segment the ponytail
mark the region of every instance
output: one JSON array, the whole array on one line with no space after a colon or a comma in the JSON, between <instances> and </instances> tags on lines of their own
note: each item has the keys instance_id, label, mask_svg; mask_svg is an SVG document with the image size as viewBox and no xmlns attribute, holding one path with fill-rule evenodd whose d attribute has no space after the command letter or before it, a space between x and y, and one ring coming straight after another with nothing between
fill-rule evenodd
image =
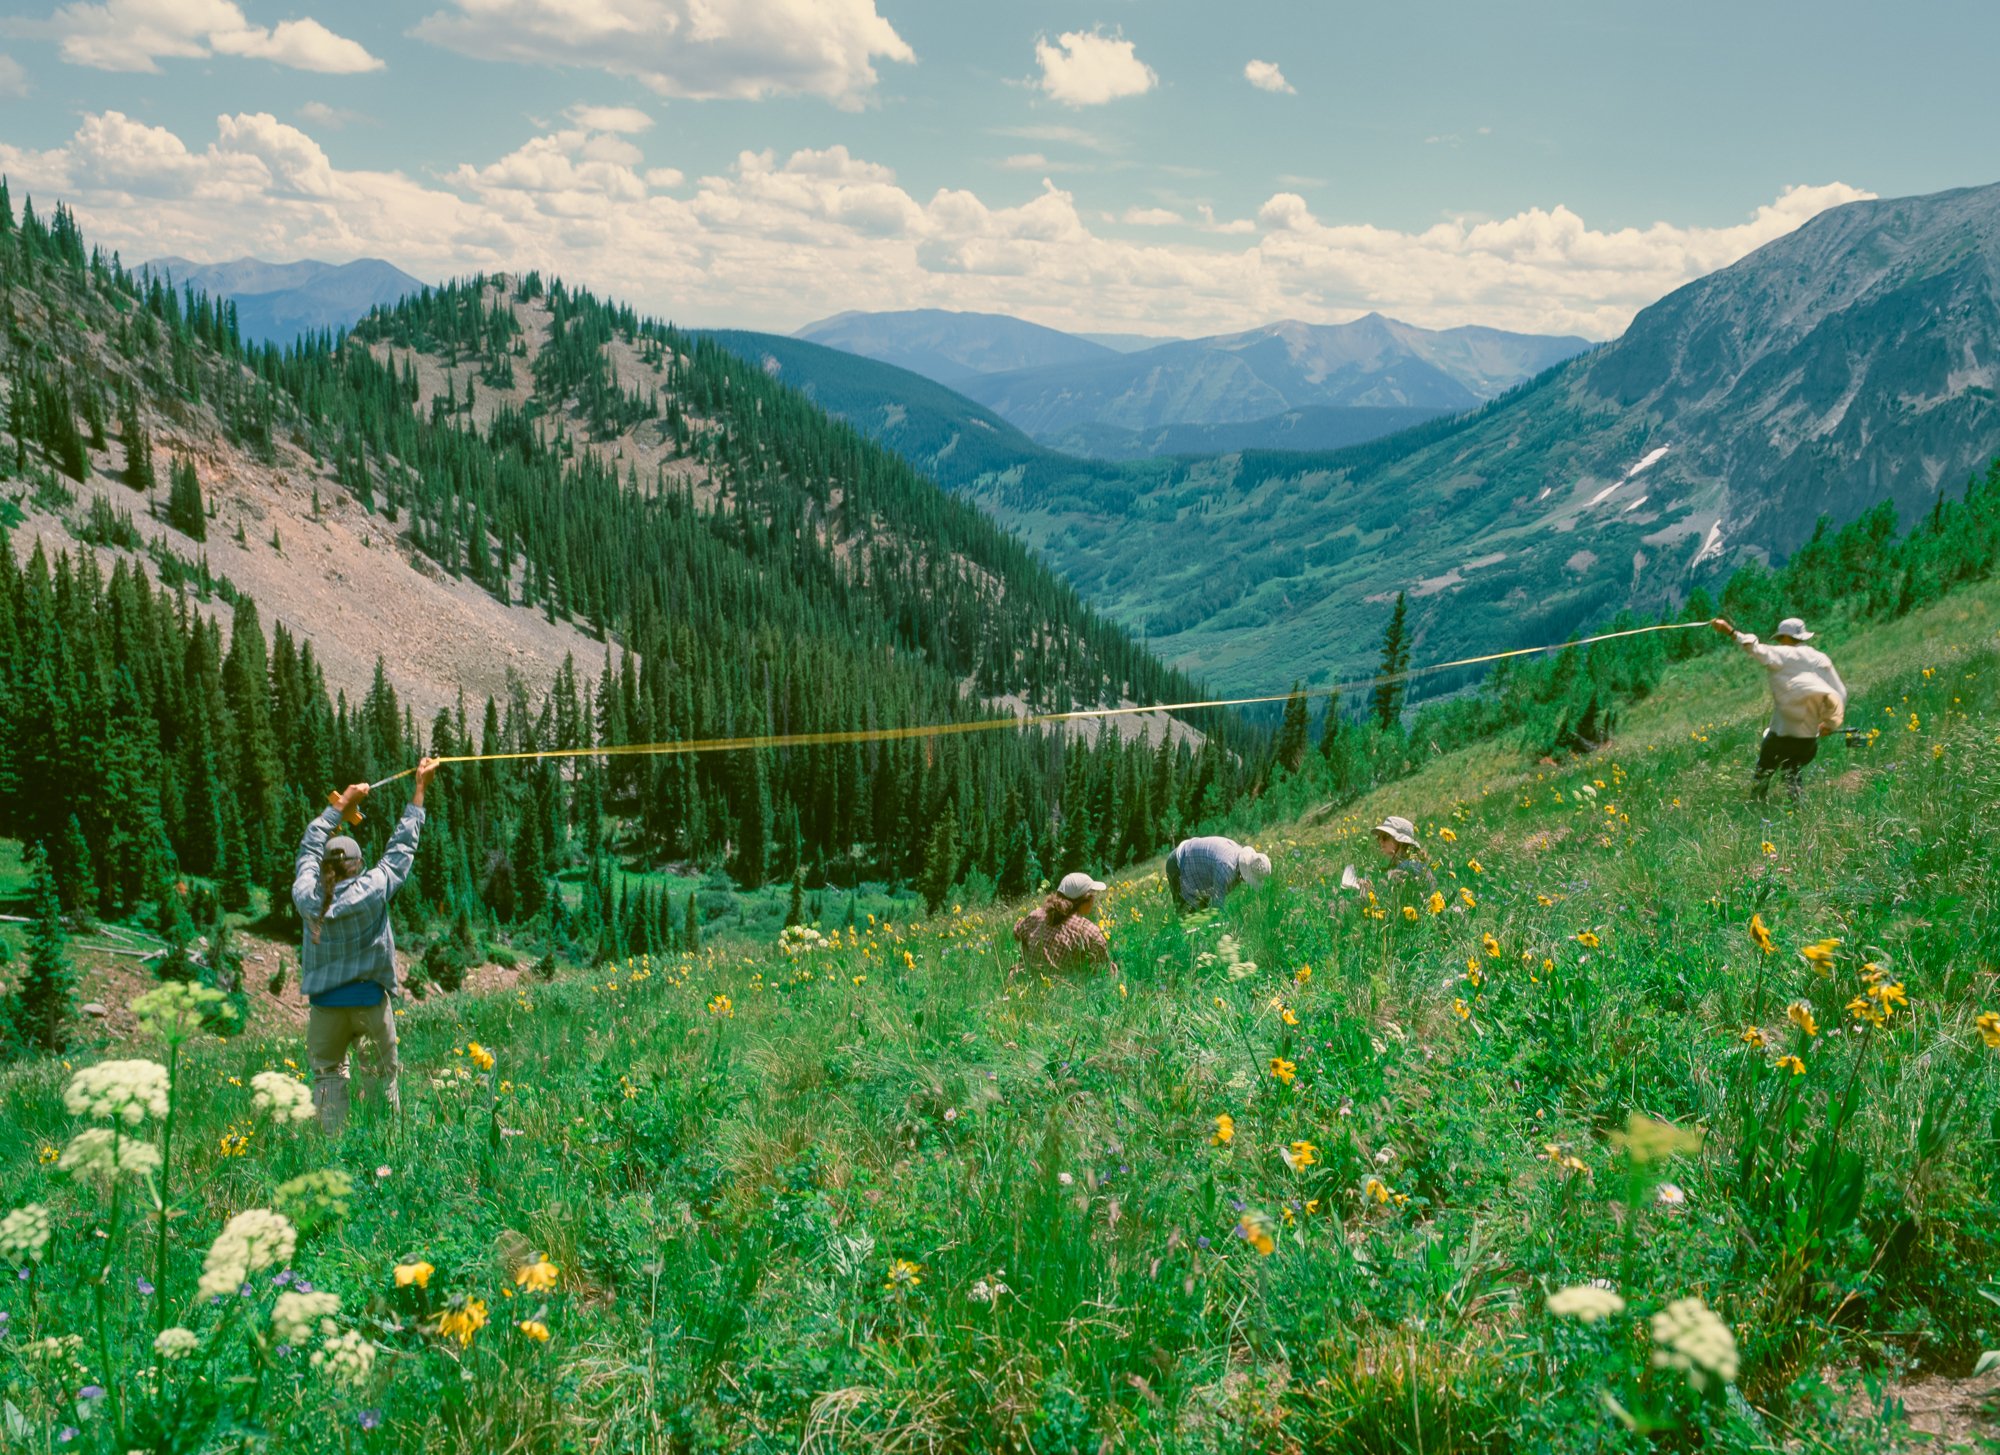
<instances>
[{"instance_id":1,"label":"ponytail","mask_svg":"<svg viewBox=\"0 0 2000 1455\"><path fill-rule=\"evenodd\" d=\"M344 876L331 875L329 871L334 864L346 866L346 855L337 853L323 854L319 867L320 901L319 913L310 920L310 934L312 942L316 944L320 942L323 923L330 909L331 903Z\"/></svg>"}]
</instances>

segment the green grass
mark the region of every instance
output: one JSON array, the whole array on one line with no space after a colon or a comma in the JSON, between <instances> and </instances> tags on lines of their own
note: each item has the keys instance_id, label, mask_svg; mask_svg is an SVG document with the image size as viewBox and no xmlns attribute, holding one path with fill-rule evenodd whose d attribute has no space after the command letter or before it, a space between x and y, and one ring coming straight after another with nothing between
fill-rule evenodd
<instances>
[{"instance_id":1,"label":"green grass","mask_svg":"<svg viewBox=\"0 0 2000 1455\"><path fill-rule=\"evenodd\" d=\"M1762 689L1754 667L1726 655L1677 666L1605 754L1555 769L1487 744L1272 843L1278 874L1219 918L1173 916L1154 877L1114 885L1104 909L1120 972L1074 983L1013 975L1005 912L871 926L800 958L733 948L493 996L438 999L402 1017L407 1114L399 1125L361 1115L344 1140L253 1122L248 1080L303 1054L285 1042L203 1042L186 1052L178 1100L168 1313L203 1335L211 1390L283 1450L542 1450L1503 1451L1686 1449L1892 1451L1908 1438L1883 1395L1899 1379L1964 1373L2000 1339L2000 1155L2000 1061L1973 1022L2000 1003L1994 804L2000 800L2000 591L1982 589L1835 649L1873 744L1828 747L1799 806L1745 802ZM44 1449L64 1424L111 1450L108 1416L77 1419L77 1388L117 1380L129 1407L144 1404L153 1307L132 1282L155 1252L147 1224L111 1251L106 1352L96 1347L91 1285L108 1209L37 1162L79 1128L62 1107L63 1066L17 1071L0 1114L0 1205L47 1202L58 1226L44 1266L6 1294L0 1387ZM254 1341L272 1296L189 1307L204 1251L227 1215L270 1203L279 1182L328 1165L354 1176L350 1213L303 1236L293 1262L383 1352L352 1391ZM1335 889L1343 863L1370 864L1366 825L1391 808L1418 820L1449 907L1385 899L1379 920ZM1733 1382L1654 1367L1650 1317L1691 1296L1727 1322L1741 1361ZM1597 1325L1550 1313L1550 1292L1604 1278L1627 1306ZM1701 1147L1651 1158L1618 1140L1636 1114L1701 1134ZM455 1298L482 1299L492 1319L465 1347L426 1331ZM1879 1028L1854 1018L1868 963L1908 995ZM534 1253L561 1269L555 1293L505 1295ZM21 1358L31 1338L85 1334L76 1363ZM434 1264L427 1289L395 1287L395 1264ZM249 1127L247 1153L223 1157L222 1136ZM1799 951L1837 938L1822 974Z\"/></svg>"}]
</instances>

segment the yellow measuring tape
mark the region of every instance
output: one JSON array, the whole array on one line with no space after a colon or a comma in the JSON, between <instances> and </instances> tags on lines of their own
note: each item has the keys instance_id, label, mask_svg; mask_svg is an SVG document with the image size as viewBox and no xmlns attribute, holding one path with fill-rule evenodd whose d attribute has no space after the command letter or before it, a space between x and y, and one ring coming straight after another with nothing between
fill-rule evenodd
<instances>
[{"instance_id":1,"label":"yellow measuring tape","mask_svg":"<svg viewBox=\"0 0 2000 1455\"><path fill-rule=\"evenodd\" d=\"M844 745L942 737L1117 717L1263 705L1288 701L1293 693L1281 693L1185 702L1036 713L987 719L895 727L598 746L594 747L443 756L436 760L439 764L628 756L662 756L762 749ZM1655 625L1599 634L1568 642L1514 649L1417 667L1400 673L1300 690L1307 699L1389 684L1454 669L1647 634L1708 627L1707 621ZM414 766L368 786L373 791L415 774ZM348 809L348 822L360 822L358 810ZM338 793L329 793L328 802L338 806Z\"/></svg>"}]
</instances>

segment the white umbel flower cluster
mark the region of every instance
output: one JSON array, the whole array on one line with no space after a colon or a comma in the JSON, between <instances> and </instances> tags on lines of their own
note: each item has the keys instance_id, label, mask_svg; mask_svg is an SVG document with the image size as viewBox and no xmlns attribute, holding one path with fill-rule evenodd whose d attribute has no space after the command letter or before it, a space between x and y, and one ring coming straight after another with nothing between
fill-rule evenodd
<instances>
[{"instance_id":1,"label":"white umbel flower cluster","mask_svg":"<svg viewBox=\"0 0 2000 1455\"><path fill-rule=\"evenodd\" d=\"M333 1318L340 1312L341 1302L337 1295L326 1292L288 1292L280 1295L274 1305L271 1320L273 1334L279 1343L292 1346L304 1344L316 1331L330 1337L338 1331Z\"/></svg>"},{"instance_id":2,"label":"white umbel flower cluster","mask_svg":"<svg viewBox=\"0 0 2000 1455\"><path fill-rule=\"evenodd\" d=\"M1651 1319L1651 1334L1657 1347L1651 1359L1655 1367L1679 1369L1686 1372L1694 1389L1705 1390L1710 1375L1732 1383L1740 1370L1738 1350L1731 1329L1697 1296L1676 1300Z\"/></svg>"},{"instance_id":3,"label":"white umbel flower cluster","mask_svg":"<svg viewBox=\"0 0 2000 1455\"><path fill-rule=\"evenodd\" d=\"M167 1328L158 1334L153 1342L153 1348L157 1357L170 1362L178 1361L192 1354L198 1345L198 1338L190 1329L176 1326Z\"/></svg>"},{"instance_id":4,"label":"white umbel flower cluster","mask_svg":"<svg viewBox=\"0 0 2000 1455\"><path fill-rule=\"evenodd\" d=\"M40 1204L27 1204L8 1213L0 1222L0 1259L17 1266L40 1261L52 1234L53 1224L52 1216L47 1206Z\"/></svg>"},{"instance_id":5,"label":"white umbel flower cluster","mask_svg":"<svg viewBox=\"0 0 2000 1455\"><path fill-rule=\"evenodd\" d=\"M1591 1324L1621 1314L1626 1309L1626 1301L1614 1291L1600 1286L1585 1284L1565 1288L1549 1296L1546 1306L1551 1313Z\"/></svg>"},{"instance_id":6,"label":"white umbel flower cluster","mask_svg":"<svg viewBox=\"0 0 2000 1455\"><path fill-rule=\"evenodd\" d=\"M306 1121L315 1115L310 1092L306 1086L281 1072L268 1071L257 1073L252 1079L254 1111L270 1114L277 1121Z\"/></svg>"},{"instance_id":7,"label":"white umbel flower cluster","mask_svg":"<svg viewBox=\"0 0 2000 1455\"><path fill-rule=\"evenodd\" d=\"M267 1209L251 1209L232 1217L207 1253L197 1291L205 1298L235 1294L254 1272L289 1263L296 1246L296 1230L288 1219Z\"/></svg>"},{"instance_id":8,"label":"white umbel flower cluster","mask_svg":"<svg viewBox=\"0 0 2000 1455\"><path fill-rule=\"evenodd\" d=\"M356 1388L366 1382L372 1371L377 1346L355 1330L331 1335L311 1358L312 1367L338 1382Z\"/></svg>"},{"instance_id":9,"label":"white umbel flower cluster","mask_svg":"<svg viewBox=\"0 0 2000 1455\"><path fill-rule=\"evenodd\" d=\"M169 1080L166 1068L151 1060L139 1059L101 1062L75 1071L64 1093L65 1106L74 1115L137 1126L147 1115L164 1119L169 1109Z\"/></svg>"},{"instance_id":10,"label":"white umbel flower cluster","mask_svg":"<svg viewBox=\"0 0 2000 1455\"><path fill-rule=\"evenodd\" d=\"M803 925L790 925L781 932L777 947L785 954L794 958L828 948L828 942L824 935L815 927Z\"/></svg>"},{"instance_id":11,"label":"white umbel flower cluster","mask_svg":"<svg viewBox=\"0 0 2000 1455\"><path fill-rule=\"evenodd\" d=\"M108 1128L89 1128L77 1134L63 1151L58 1161L59 1170L96 1177L108 1182L121 1175L146 1176L158 1171L161 1165L161 1155L154 1145L129 1136L120 1136Z\"/></svg>"}]
</instances>

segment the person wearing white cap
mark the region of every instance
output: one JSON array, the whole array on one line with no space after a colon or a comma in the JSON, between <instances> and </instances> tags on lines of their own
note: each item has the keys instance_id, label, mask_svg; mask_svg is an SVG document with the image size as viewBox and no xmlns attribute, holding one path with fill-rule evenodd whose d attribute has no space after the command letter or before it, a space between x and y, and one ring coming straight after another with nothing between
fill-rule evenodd
<instances>
[{"instance_id":1,"label":"person wearing white cap","mask_svg":"<svg viewBox=\"0 0 2000 1455\"><path fill-rule=\"evenodd\" d=\"M1239 883L1254 888L1271 873L1271 860L1253 847L1222 836L1208 836L1184 840L1171 851L1165 862L1165 875L1170 891L1183 911L1224 905L1231 889Z\"/></svg>"},{"instance_id":2,"label":"person wearing white cap","mask_svg":"<svg viewBox=\"0 0 2000 1455\"><path fill-rule=\"evenodd\" d=\"M1091 917L1097 895L1105 891L1105 884L1082 872L1067 874L1040 907L1019 919L1012 933L1021 946L1024 967L1037 972L1066 972L1103 966L1113 968L1107 936Z\"/></svg>"},{"instance_id":3,"label":"person wearing white cap","mask_svg":"<svg viewBox=\"0 0 2000 1455\"><path fill-rule=\"evenodd\" d=\"M1385 877L1396 882L1420 882L1434 887L1435 875L1424 859L1412 820L1391 814L1373 828L1375 843L1389 863ZM1349 865L1343 872L1342 887L1364 894L1373 888L1369 880L1360 878Z\"/></svg>"},{"instance_id":4,"label":"person wearing white cap","mask_svg":"<svg viewBox=\"0 0 2000 1455\"><path fill-rule=\"evenodd\" d=\"M1762 740L1754 780L1754 798L1765 799L1772 775L1781 769L1794 798L1801 792L1801 772L1817 755L1819 740L1842 727L1848 692L1828 655L1807 644L1815 636L1797 616L1780 621L1773 643L1763 643L1753 634L1737 631L1727 619L1715 618L1710 626L1731 638L1765 669L1774 712Z\"/></svg>"}]
</instances>

